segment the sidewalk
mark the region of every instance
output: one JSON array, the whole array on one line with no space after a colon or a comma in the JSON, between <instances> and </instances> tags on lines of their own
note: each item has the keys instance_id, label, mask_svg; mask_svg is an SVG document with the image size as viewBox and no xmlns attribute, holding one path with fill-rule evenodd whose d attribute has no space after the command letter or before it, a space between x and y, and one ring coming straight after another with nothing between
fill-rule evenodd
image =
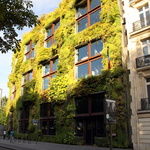
<instances>
[{"instance_id":1,"label":"sidewalk","mask_svg":"<svg viewBox=\"0 0 150 150\"><path fill-rule=\"evenodd\" d=\"M31 143L28 141L20 141L19 143L19 140L15 140L14 143L10 143L10 141L8 140L4 140L0 139L0 148L2 147L7 148L11 150L111 150L108 148L97 147L91 146L80 146L74 145L58 144L54 143L38 142L36 143L35 141L31 141ZM113 150L132 150L130 149L123 149L113 148Z\"/></svg>"}]
</instances>

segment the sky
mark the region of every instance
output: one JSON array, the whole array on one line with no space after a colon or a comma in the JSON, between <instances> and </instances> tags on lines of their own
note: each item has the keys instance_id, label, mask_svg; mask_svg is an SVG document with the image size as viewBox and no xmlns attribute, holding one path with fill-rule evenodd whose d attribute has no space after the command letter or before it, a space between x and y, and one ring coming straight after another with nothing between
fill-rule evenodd
<instances>
[{"instance_id":1,"label":"sky","mask_svg":"<svg viewBox=\"0 0 150 150\"><path fill-rule=\"evenodd\" d=\"M2 92L2 97L6 96L7 98L9 94L9 90L7 86L8 81L8 77L11 72L11 63L12 53L10 50L9 52L5 54L1 54L0 52L0 87L3 91ZM41 16L42 14L46 14L53 11L58 7L60 2L62 1L60 0L32 0L33 4L33 8L32 8L36 15ZM30 29L26 27L25 26L24 30L16 32L18 33L18 37L19 39L22 38L23 34L32 30Z\"/></svg>"}]
</instances>

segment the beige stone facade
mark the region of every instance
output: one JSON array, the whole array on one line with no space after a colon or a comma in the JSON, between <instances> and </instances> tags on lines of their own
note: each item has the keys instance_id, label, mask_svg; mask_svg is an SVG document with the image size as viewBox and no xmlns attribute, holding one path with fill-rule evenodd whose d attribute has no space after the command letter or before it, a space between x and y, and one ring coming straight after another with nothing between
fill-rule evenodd
<instances>
[{"instance_id":1,"label":"beige stone facade","mask_svg":"<svg viewBox=\"0 0 150 150\"><path fill-rule=\"evenodd\" d=\"M127 67L129 71L130 92L131 98L130 109L131 107L131 120L132 134L132 138L133 146L134 150L150 150L150 0L123 0L121 1L122 5L122 20L124 20L124 30L127 36L123 36L123 62L127 64Z\"/></svg>"}]
</instances>

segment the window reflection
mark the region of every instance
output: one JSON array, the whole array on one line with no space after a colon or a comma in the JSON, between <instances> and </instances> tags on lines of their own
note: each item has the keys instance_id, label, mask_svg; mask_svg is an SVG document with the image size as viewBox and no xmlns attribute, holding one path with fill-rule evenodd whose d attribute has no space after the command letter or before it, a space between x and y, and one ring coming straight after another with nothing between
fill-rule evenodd
<instances>
[{"instance_id":1,"label":"window reflection","mask_svg":"<svg viewBox=\"0 0 150 150\"><path fill-rule=\"evenodd\" d=\"M90 15L91 20L90 21L90 25L92 25L100 21L100 12L99 14L100 10L99 10L95 12Z\"/></svg>"},{"instance_id":2,"label":"window reflection","mask_svg":"<svg viewBox=\"0 0 150 150\"><path fill-rule=\"evenodd\" d=\"M100 0L90 0L90 9L92 9L99 5L100 5Z\"/></svg>"},{"instance_id":3,"label":"window reflection","mask_svg":"<svg viewBox=\"0 0 150 150\"><path fill-rule=\"evenodd\" d=\"M47 37L51 36L52 34L52 29L50 28L51 29L47 29Z\"/></svg>"},{"instance_id":4,"label":"window reflection","mask_svg":"<svg viewBox=\"0 0 150 150\"><path fill-rule=\"evenodd\" d=\"M47 64L43 66L43 75L45 75L49 73L50 71L50 64Z\"/></svg>"},{"instance_id":5,"label":"window reflection","mask_svg":"<svg viewBox=\"0 0 150 150\"><path fill-rule=\"evenodd\" d=\"M58 59L57 59L53 60L52 72L53 71L57 70Z\"/></svg>"},{"instance_id":6,"label":"window reflection","mask_svg":"<svg viewBox=\"0 0 150 150\"><path fill-rule=\"evenodd\" d=\"M87 45L78 49L78 61L83 60L87 58L88 58L88 46Z\"/></svg>"},{"instance_id":7,"label":"window reflection","mask_svg":"<svg viewBox=\"0 0 150 150\"><path fill-rule=\"evenodd\" d=\"M44 78L43 81L43 90L47 89L49 84L49 78Z\"/></svg>"},{"instance_id":8,"label":"window reflection","mask_svg":"<svg viewBox=\"0 0 150 150\"><path fill-rule=\"evenodd\" d=\"M88 73L88 64L87 63L79 66L78 67L78 78L87 77Z\"/></svg>"},{"instance_id":9,"label":"window reflection","mask_svg":"<svg viewBox=\"0 0 150 150\"><path fill-rule=\"evenodd\" d=\"M79 32L85 29L86 27L87 29L87 17L79 21L78 22L78 32Z\"/></svg>"},{"instance_id":10,"label":"window reflection","mask_svg":"<svg viewBox=\"0 0 150 150\"><path fill-rule=\"evenodd\" d=\"M102 59L98 59L93 61L92 60L91 65L92 75L99 75L101 73L102 65L102 61L101 63Z\"/></svg>"},{"instance_id":11,"label":"window reflection","mask_svg":"<svg viewBox=\"0 0 150 150\"><path fill-rule=\"evenodd\" d=\"M77 17L79 17L86 13L87 11L87 4L86 3L88 2L84 1L77 9Z\"/></svg>"},{"instance_id":12,"label":"window reflection","mask_svg":"<svg viewBox=\"0 0 150 150\"><path fill-rule=\"evenodd\" d=\"M102 51L103 47L103 44L101 40L99 40L97 41L92 43L91 46L91 56L94 56L98 54Z\"/></svg>"}]
</instances>

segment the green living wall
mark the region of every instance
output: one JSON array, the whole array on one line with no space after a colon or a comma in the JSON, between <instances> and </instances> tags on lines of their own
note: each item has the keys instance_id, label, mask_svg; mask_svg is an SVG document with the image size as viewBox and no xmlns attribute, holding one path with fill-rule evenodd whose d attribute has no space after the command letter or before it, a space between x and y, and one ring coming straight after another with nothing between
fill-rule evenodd
<instances>
[{"instance_id":1,"label":"green living wall","mask_svg":"<svg viewBox=\"0 0 150 150\"><path fill-rule=\"evenodd\" d=\"M33 126L32 119L39 119L40 107L40 103L45 102L51 102L56 104L55 109L56 125L57 133L55 137L46 137L41 134L40 129L36 134L40 135L38 140L72 144L83 144L83 139L81 138L74 137L74 111L75 109L73 96L85 95L101 91L105 91L107 99L110 93L110 98L116 100L117 108L117 124L113 125L113 132L117 133L113 140L114 147L128 147L128 142L126 132L126 114L123 81L123 74L124 70L122 69L121 52L121 30L119 8L117 0L101 0L102 6L102 10L100 13L100 19L101 21L78 33L75 33L75 23L76 21L75 16L76 10L75 5L77 0L62 0L62 1L57 9L49 14L41 16L40 21L41 23L34 28L31 32L25 34L20 44L21 48L15 53L12 59L12 72L9 77L9 81L8 85L10 89L10 97L12 92L14 83L16 87L16 95L13 100L9 99L6 110L8 117L13 112L13 127L16 133L18 129L18 118L19 110L24 106L30 107L29 125L28 130L29 131L28 135L17 135L18 137L22 136L26 138L34 139L35 126ZM86 78L82 78L77 81L74 80L74 64L75 46L91 41L93 39L101 39L104 43L104 47L102 51L103 61L103 67L102 74L97 76L90 76ZM57 68L57 75L51 82L48 89L44 91L41 91L42 83L42 62L54 57L59 56L58 70ZM44 48L44 40L46 29L48 26L58 18L60 19L60 27L56 30L55 35L56 44L54 44L49 48ZM31 39L35 46L35 57L24 62L24 52L25 46ZM21 95L21 89L22 75L33 68L34 74L33 80L27 83L25 87L25 94ZM96 139L96 145L101 146L109 146L109 128L107 125L107 134L106 138L100 139ZM109 48L111 63L111 69L108 71L107 49Z\"/></svg>"}]
</instances>

